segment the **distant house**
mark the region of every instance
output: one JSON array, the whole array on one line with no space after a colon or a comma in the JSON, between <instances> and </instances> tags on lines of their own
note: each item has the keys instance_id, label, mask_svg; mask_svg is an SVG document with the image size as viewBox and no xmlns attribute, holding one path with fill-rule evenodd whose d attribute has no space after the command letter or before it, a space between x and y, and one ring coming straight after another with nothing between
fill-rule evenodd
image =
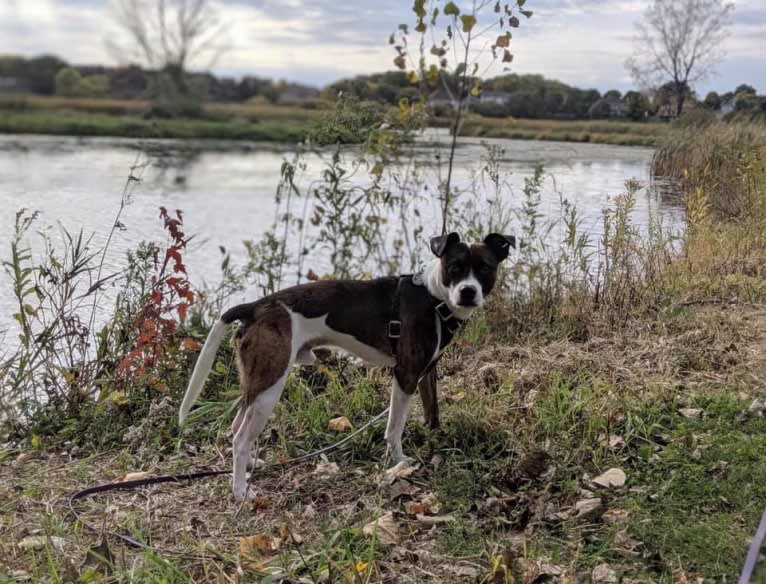
<instances>
[{"instance_id":1,"label":"distant house","mask_svg":"<svg viewBox=\"0 0 766 584\"><path fill-rule=\"evenodd\" d=\"M507 104L511 97L509 93L500 91L484 90L478 96L468 95L463 104L470 107L482 104L490 104L503 105ZM440 88L430 94L427 100L427 104L431 107L447 107L456 108L458 104L458 99L443 88Z\"/></svg>"},{"instance_id":2,"label":"distant house","mask_svg":"<svg viewBox=\"0 0 766 584\"><path fill-rule=\"evenodd\" d=\"M455 108L457 105L457 100L448 92L442 87L441 87L429 95L427 99L427 105L430 107L448 107Z\"/></svg>"},{"instance_id":3,"label":"distant house","mask_svg":"<svg viewBox=\"0 0 766 584\"><path fill-rule=\"evenodd\" d=\"M20 81L17 77L11 76L0 76L0 90L10 91L14 91L19 90L21 85Z\"/></svg>"},{"instance_id":4,"label":"distant house","mask_svg":"<svg viewBox=\"0 0 766 584\"><path fill-rule=\"evenodd\" d=\"M657 112L656 117L663 121L671 121L677 117L676 109L673 105L669 104L665 104L660 106Z\"/></svg>"},{"instance_id":5,"label":"distant house","mask_svg":"<svg viewBox=\"0 0 766 584\"><path fill-rule=\"evenodd\" d=\"M478 100L481 103L491 103L499 105L505 105L509 101L511 96L508 92L485 90L479 95Z\"/></svg>"},{"instance_id":6,"label":"distant house","mask_svg":"<svg viewBox=\"0 0 766 584\"><path fill-rule=\"evenodd\" d=\"M588 111L588 115L592 118L623 118L627 116L628 110L627 104L621 100L617 95L609 95L598 100L592 104Z\"/></svg>"},{"instance_id":7,"label":"distant house","mask_svg":"<svg viewBox=\"0 0 766 584\"><path fill-rule=\"evenodd\" d=\"M298 104L308 102L318 98L320 96L320 92L318 88L293 83L288 85L279 95L278 102L282 104Z\"/></svg>"}]
</instances>

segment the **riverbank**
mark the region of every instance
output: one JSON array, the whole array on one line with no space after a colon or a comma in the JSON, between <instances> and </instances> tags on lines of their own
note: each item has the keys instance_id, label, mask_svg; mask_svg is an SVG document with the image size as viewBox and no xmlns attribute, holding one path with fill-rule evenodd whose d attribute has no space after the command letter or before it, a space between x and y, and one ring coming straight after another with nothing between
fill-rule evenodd
<instances>
[{"instance_id":1,"label":"riverbank","mask_svg":"<svg viewBox=\"0 0 766 584\"><path fill-rule=\"evenodd\" d=\"M191 119L161 119L144 117L151 106L149 102L138 100L47 98L37 96L0 99L0 133L30 133L63 135L156 138L258 140L282 142L296 142L305 139L308 131L320 118L325 110L266 104L205 104L202 109L202 117ZM588 121L501 119L487 118L472 114L467 117L461 131L462 136L597 143L636 146L654 146L667 130L665 124L618 121ZM433 126L442 127L449 122L434 117Z\"/></svg>"},{"instance_id":2,"label":"riverbank","mask_svg":"<svg viewBox=\"0 0 766 584\"><path fill-rule=\"evenodd\" d=\"M688 223L683 234L638 229L631 219L635 202L630 189L603 212L606 227L597 253L578 236L576 216L562 212L574 227L559 248L544 236L545 249L535 248L534 227L524 229L531 243L515 253L506 289L494 292L484 310L465 326L439 366L442 429L426 429L417 404L404 434L404 446L418 466L402 476L386 472L383 426L372 427L323 459L264 469L253 479L258 498L237 512L227 476L182 485L172 484L93 497L77 505L83 518L101 532L93 535L68 515L68 494L86 486L138 476L230 467L229 428L239 390L229 341L223 343L204 395L184 430L177 428L176 415L184 384L209 323L199 314L170 334L162 318L159 338L151 335L151 312L140 311L139 341L163 351L146 352L152 366L126 378L107 369L132 346L132 322L119 315L111 326L124 347L105 346L110 359L99 359L98 382L112 374L102 399L82 402L80 393L65 393L78 379L64 370L62 398L73 398L77 413L39 410L28 433L0 450L1 552L7 574L36 581L115 578L130 581L221 582L234 580L387 582L610 582L675 584L736 579L766 503L766 383L761 373L766 367L766 136L714 125L678 135L661 146L661 163L684 180ZM359 367L349 360L332 358L294 371L261 443L263 458L274 463L333 443L387 407L391 384L389 372ZM139 552L100 534L124 531L156 548ZM145 302L164 302L186 277L173 275L173 288ZM14 387L22 365L10 363L6 387ZM538 223L531 189L527 217ZM45 338L30 338L30 351ZM737 206L726 205L734 191ZM61 371L57 357L50 371Z\"/></svg>"}]
</instances>

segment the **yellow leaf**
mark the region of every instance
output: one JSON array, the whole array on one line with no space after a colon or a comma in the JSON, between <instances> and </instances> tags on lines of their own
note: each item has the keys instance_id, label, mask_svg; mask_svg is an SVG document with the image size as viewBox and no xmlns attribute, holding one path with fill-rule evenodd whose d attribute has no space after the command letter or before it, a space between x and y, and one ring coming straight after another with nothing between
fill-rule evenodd
<instances>
[{"instance_id":1,"label":"yellow leaf","mask_svg":"<svg viewBox=\"0 0 766 584\"><path fill-rule=\"evenodd\" d=\"M506 48L509 46L510 38L508 35L501 35L497 37L495 45L502 48Z\"/></svg>"},{"instance_id":2,"label":"yellow leaf","mask_svg":"<svg viewBox=\"0 0 766 584\"><path fill-rule=\"evenodd\" d=\"M417 84L417 83L419 79L418 73L415 71L410 71L407 75L407 79L410 84Z\"/></svg>"},{"instance_id":3,"label":"yellow leaf","mask_svg":"<svg viewBox=\"0 0 766 584\"><path fill-rule=\"evenodd\" d=\"M344 416L331 419L329 423L329 429L335 432L344 432L353 429L351 422Z\"/></svg>"},{"instance_id":4,"label":"yellow leaf","mask_svg":"<svg viewBox=\"0 0 766 584\"><path fill-rule=\"evenodd\" d=\"M123 482L137 480L141 480L150 476L150 473L145 471L139 471L137 472L133 472L125 474L120 480L120 482Z\"/></svg>"},{"instance_id":5,"label":"yellow leaf","mask_svg":"<svg viewBox=\"0 0 766 584\"><path fill-rule=\"evenodd\" d=\"M40 436L35 434L33 434L31 438L31 446L36 449L38 449L42 448L42 440Z\"/></svg>"},{"instance_id":6,"label":"yellow leaf","mask_svg":"<svg viewBox=\"0 0 766 584\"><path fill-rule=\"evenodd\" d=\"M378 163L376 163L371 170L370 173L378 177L382 175L384 168L382 164Z\"/></svg>"},{"instance_id":7,"label":"yellow leaf","mask_svg":"<svg viewBox=\"0 0 766 584\"><path fill-rule=\"evenodd\" d=\"M128 399L122 391L114 391L109 394L108 399L110 401L117 405L128 405Z\"/></svg>"},{"instance_id":8,"label":"yellow leaf","mask_svg":"<svg viewBox=\"0 0 766 584\"><path fill-rule=\"evenodd\" d=\"M477 19L474 15L461 15L460 18L463 25L462 30L467 33L471 32L476 23Z\"/></svg>"},{"instance_id":9,"label":"yellow leaf","mask_svg":"<svg viewBox=\"0 0 766 584\"><path fill-rule=\"evenodd\" d=\"M368 567L368 563L360 560L356 563L355 567L357 572L360 573L364 573Z\"/></svg>"}]
</instances>

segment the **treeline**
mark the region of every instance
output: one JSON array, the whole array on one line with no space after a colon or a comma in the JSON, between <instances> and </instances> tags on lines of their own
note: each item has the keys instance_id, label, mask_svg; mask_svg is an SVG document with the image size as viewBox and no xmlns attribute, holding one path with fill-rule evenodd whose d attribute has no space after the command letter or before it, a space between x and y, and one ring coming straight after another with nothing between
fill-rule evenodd
<instances>
[{"instance_id":1,"label":"treeline","mask_svg":"<svg viewBox=\"0 0 766 584\"><path fill-rule=\"evenodd\" d=\"M674 102L677 94L671 82L648 92L610 90L602 94L599 90L578 88L534 74L508 74L477 82L483 89L478 95L463 95L470 110L483 116L501 118L510 117L540 119L584 119L625 118L639 121L652 118L671 119L675 116ZM219 77L207 72L187 74L185 81L191 95L201 101L224 102L243 102L255 100L312 107L325 102L334 102L342 93L361 100L394 105L405 99L411 103L425 98L435 115L447 115L456 104L458 82L444 71L435 83L413 83L403 71L390 71L340 79L321 90L306 85L251 76L239 78ZM126 67L74 66L54 56L47 55L38 57L0 56L0 91L71 97L108 97L122 99L153 99L160 94L166 72L145 70L135 65ZM702 100L687 88L684 110L704 108L718 112L720 117L766 118L766 97L760 96L751 85L741 85L735 90L720 94L712 91Z\"/></svg>"},{"instance_id":2,"label":"treeline","mask_svg":"<svg viewBox=\"0 0 766 584\"><path fill-rule=\"evenodd\" d=\"M47 55L32 58L0 55L0 92L32 93L38 95L57 95L67 97L107 97L119 99L152 99L156 96L167 72L147 70L135 65L120 67L70 65L58 57ZM188 86L190 94L204 101L225 102L243 102L257 97L272 103L313 100L319 96L319 90L313 87L283 80L278 81L254 76L245 76L239 79L219 77L207 72L187 74L185 81Z\"/></svg>"}]
</instances>

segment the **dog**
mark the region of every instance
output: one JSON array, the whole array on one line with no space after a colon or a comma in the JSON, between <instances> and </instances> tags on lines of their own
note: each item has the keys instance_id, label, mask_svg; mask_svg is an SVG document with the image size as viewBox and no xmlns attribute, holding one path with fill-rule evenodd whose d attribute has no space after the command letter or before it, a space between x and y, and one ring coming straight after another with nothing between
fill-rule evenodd
<instances>
[{"instance_id":1,"label":"dog","mask_svg":"<svg viewBox=\"0 0 766 584\"><path fill-rule=\"evenodd\" d=\"M288 288L250 303L240 304L224 312L212 328L198 358L179 412L179 422L181 426L202 389L228 325L236 320L241 323L234 340L243 400L233 423L233 495L238 502L250 496L246 475L251 450L281 396L289 372L293 364L313 364L316 359L313 349L320 347L338 347L376 366L393 368L393 385L385 437L389 452L395 462L410 460L402 451L402 437L411 397L419 387L427 420L432 427L438 426L435 367L445 349L463 323L481 306L495 285L498 268L516 245L516 237L492 233L479 243L465 244L455 232L430 239L430 249L436 257L415 275L385 277L369 280L317 281Z\"/></svg>"}]
</instances>

